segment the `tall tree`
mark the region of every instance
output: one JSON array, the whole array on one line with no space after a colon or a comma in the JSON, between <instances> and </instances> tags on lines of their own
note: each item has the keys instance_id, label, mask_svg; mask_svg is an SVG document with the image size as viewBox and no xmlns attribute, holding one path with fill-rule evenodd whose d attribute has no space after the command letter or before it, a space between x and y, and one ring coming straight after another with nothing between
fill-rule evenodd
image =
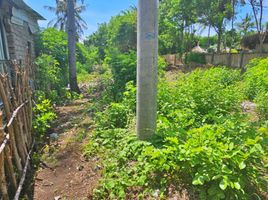
<instances>
[{"instance_id":1,"label":"tall tree","mask_svg":"<svg viewBox=\"0 0 268 200\"><path fill-rule=\"evenodd\" d=\"M162 0L160 4L160 22L159 37L160 51L162 54L171 53L175 53L179 52L182 53L185 51L190 50L192 46L192 42L195 31L195 25L197 20L195 4L194 5L195 0Z\"/></svg>"},{"instance_id":2,"label":"tall tree","mask_svg":"<svg viewBox=\"0 0 268 200\"><path fill-rule=\"evenodd\" d=\"M263 49L263 44L267 34L268 28L267 23L265 26L263 23L263 14L264 4L264 0L249 0L249 2L251 6L255 20L257 30L259 39L260 46L260 50L262 53Z\"/></svg>"},{"instance_id":3,"label":"tall tree","mask_svg":"<svg viewBox=\"0 0 268 200\"><path fill-rule=\"evenodd\" d=\"M56 17L55 19L51 20L48 24L48 26L52 26L62 31L66 31L67 33L67 0L56 0L56 7L50 6L45 6L46 9L55 13ZM75 24L77 32L77 35L80 36L83 34L83 30L87 28L87 26L86 22L82 19L81 14L86 9L86 5L85 5L83 0L81 0L81 4L78 4L77 0L75 0L74 3L74 8Z\"/></svg>"},{"instance_id":4,"label":"tall tree","mask_svg":"<svg viewBox=\"0 0 268 200\"><path fill-rule=\"evenodd\" d=\"M68 52L69 72L69 79L70 87L71 91L72 91L80 93L80 91L77 82L76 63L76 37L77 31L76 33L75 16L75 4L74 0L67 0L67 19L68 39Z\"/></svg>"},{"instance_id":5,"label":"tall tree","mask_svg":"<svg viewBox=\"0 0 268 200\"><path fill-rule=\"evenodd\" d=\"M236 25L239 30L241 35L244 36L245 36L250 33L253 29L255 25L255 23L253 21L253 16L248 13L247 13L245 17L245 18L242 19L241 22L237 23Z\"/></svg>"},{"instance_id":6,"label":"tall tree","mask_svg":"<svg viewBox=\"0 0 268 200\"><path fill-rule=\"evenodd\" d=\"M198 0L200 1L196 1L196 7L198 11L199 21L201 23L207 24L211 25L214 29L218 36L217 52L220 52L222 37L225 30L224 27L225 20L229 20L232 18L233 8L232 4L232 0Z\"/></svg>"}]
</instances>

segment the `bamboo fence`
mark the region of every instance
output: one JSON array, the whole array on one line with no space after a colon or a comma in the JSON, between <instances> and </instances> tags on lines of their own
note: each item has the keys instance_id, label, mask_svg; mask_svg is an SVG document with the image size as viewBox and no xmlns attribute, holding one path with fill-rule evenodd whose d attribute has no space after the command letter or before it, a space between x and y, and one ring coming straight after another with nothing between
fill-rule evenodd
<instances>
[{"instance_id":1,"label":"bamboo fence","mask_svg":"<svg viewBox=\"0 0 268 200\"><path fill-rule=\"evenodd\" d=\"M30 85L30 81L31 65L27 63L24 67L14 62L7 64L3 64L5 70L0 73L0 98L2 102L2 107L0 111L0 199L6 200L13 199L19 199L27 172L30 168L29 162L34 143L32 135L32 100L31 102L32 91Z\"/></svg>"}]
</instances>

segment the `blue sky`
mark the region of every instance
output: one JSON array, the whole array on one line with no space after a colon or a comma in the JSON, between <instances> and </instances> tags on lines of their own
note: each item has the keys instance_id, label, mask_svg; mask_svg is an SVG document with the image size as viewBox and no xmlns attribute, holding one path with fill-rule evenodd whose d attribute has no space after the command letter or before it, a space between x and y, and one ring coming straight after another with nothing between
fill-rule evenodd
<instances>
[{"instance_id":1,"label":"blue sky","mask_svg":"<svg viewBox=\"0 0 268 200\"><path fill-rule=\"evenodd\" d=\"M99 24L104 22L108 22L111 17L128 8L131 6L137 6L137 0L84 0L87 6L87 10L82 14L83 19L87 22L88 28L85 32L85 37L97 30ZM38 12L48 20L44 21L39 21L40 27L47 27L47 23L51 20L55 18L54 14L44 8L44 5L55 6L55 0L23 0L31 7ZM252 11L249 6L245 6L239 11L239 15L236 20L239 20L245 16L246 12ZM264 21L268 22L268 0L265 0ZM202 34L206 35L206 30Z\"/></svg>"},{"instance_id":2,"label":"blue sky","mask_svg":"<svg viewBox=\"0 0 268 200\"><path fill-rule=\"evenodd\" d=\"M85 36L86 36L92 33L97 30L99 24L104 22L108 22L111 17L128 8L131 6L136 6L137 2L137 0L85 0L86 6L87 4L87 9L82 15L83 19L87 22L88 28L85 32ZM45 5L54 6L55 6L55 0L24 0L27 4L48 20L44 21L39 21L39 25L42 27L47 27L47 23L51 20L55 18L54 14L44 8Z\"/></svg>"}]
</instances>

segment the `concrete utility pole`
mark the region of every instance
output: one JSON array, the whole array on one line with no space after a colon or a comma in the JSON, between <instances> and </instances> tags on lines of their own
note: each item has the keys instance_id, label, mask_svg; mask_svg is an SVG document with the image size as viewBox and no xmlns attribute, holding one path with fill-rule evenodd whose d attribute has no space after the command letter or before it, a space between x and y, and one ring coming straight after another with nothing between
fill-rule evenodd
<instances>
[{"instance_id":1,"label":"concrete utility pole","mask_svg":"<svg viewBox=\"0 0 268 200\"><path fill-rule=\"evenodd\" d=\"M75 22L75 0L67 0L67 19L68 39L68 51L69 77L70 89L75 92L80 93L80 89L79 89L77 81L76 62L76 46L77 32Z\"/></svg>"},{"instance_id":2,"label":"concrete utility pole","mask_svg":"<svg viewBox=\"0 0 268 200\"><path fill-rule=\"evenodd\" d=\"M137 82L137 134L140 140L147 140L151 139L153 135L156 131L157 103L157 74L158 46L158 12L159 0L138 0L138 42L137 53L138 57Z\"/></svg>"}]
</instances>

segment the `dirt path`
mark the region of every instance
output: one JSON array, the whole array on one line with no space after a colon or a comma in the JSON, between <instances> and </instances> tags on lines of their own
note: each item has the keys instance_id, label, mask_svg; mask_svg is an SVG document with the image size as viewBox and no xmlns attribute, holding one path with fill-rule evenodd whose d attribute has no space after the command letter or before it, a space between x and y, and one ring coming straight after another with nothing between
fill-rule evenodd
<instances>
[{"instance_id":1,"label":"dirt path","mask_svg":"<svg viewBox=\"0 0 268 200\"><path fill-rule=\"evenodd\" d=\"M83 142L86 136L90 131L92 124L91 117L86 113L88 99L84 99L80 100L77 100L70 104L57 108L58 118L53 127L51 134L50 145L47 145L43 150L42 161L41 166L36 175L34 194L34 200L77 200L92 199L92 192L96 185L99 178L98 168L94 161L87 161L82 154L82 150Z\"/></svg>"}]
</instances>

